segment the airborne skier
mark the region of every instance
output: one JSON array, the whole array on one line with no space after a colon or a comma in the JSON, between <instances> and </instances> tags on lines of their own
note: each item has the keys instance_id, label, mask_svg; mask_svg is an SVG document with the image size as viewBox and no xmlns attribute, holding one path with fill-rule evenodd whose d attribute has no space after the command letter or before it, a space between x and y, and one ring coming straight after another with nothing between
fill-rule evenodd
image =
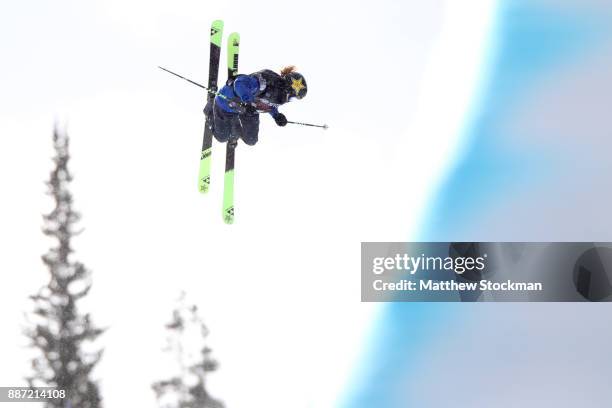
<instances>
[{"instance_id":1,"label":"airborne skier","mask_svg":"<svg viewBox=\"0 0 612 408\"><path fill-rule=\"evenodd\" d=\"M242 128L241 137L247 145L253 145L258 141L259 121L259 113L267 112L272 116L278 126L284 126L288 123L286 117L278 111L278 106L282 105L295 99L301 99L307 94L307 85L304 76L297 72L294 66L287 66L280 71L280 75L270 70L262 70L249 75L238 75L229 79L224 87L218 92L222 95L216 96L213 101L209 101L204 110L206 116L213 119L213 135L220 142L229 141L234 120L239 119Z\"/></svg>"},{"instance_id":2,"label":"airborne skier","mask_svg":"<svg viewBox=\"0 0 612 408\"><path fill-rule=\"evenodd\" d=\"M207 91L207 101L204 111L206 118L203 137L198 178L198 190L203 193L209 192L212 144L213 135L219 142L227 142L226 149L222 215L225 223L232 224L235 216L234 205L234 174L235 152L238 138L242 138L247 145L254 145L258 142L259 122L259 113L269 112L278 126L284 126L290 123L296 125L315 127L327 129L327 125L290 121L278 111L278 107L295 99L302 99L307 93L306 79L292 65L282 69L279 74L267 69L248 75L238 74L240 35L235 31L228 36L227 51L228 80L221 90L217 91L221 45L224 24L222 20L214 20L211 25L210 39L209 77L207 87L201 84L160 66L159 68Z\"/></svg>"}]
</instances>

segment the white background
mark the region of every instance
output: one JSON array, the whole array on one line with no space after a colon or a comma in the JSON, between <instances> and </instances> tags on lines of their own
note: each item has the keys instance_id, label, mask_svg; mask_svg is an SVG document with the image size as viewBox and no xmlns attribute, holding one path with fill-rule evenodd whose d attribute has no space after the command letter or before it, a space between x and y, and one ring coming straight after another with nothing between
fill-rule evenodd
<instances>
[{"instance_id":1,"label":"white background","mask_svg":"<svg viewBox=\"0 0 612 408\"><path fill-rule=\"evenodd\" d=\"M162 326L180 289L185 289L200 308L211 331L210 344L222 368L210 378L210 392L231 407L257 406L280 407L334 406L354 374L376 307L359 303L359 250L361 241L405 241L416 231L420 215L455 150L463 119L476 89L493 12L493 0L462 2L430 1L232 2L113 0L87 2L63 1L4 2L0 7L0 172L2 183L0 222L0 270L4 277L0 290L0 362L0 386L21 385L29 367L22 331L29 296L45 283L46 272L39 258L51 244L41 235L42 213L50 210L44 184L51 166L51 133L56 121L71 134L76 209L82 213L84 232L75 242L77 257L93 271L94 286L87 303L96 323L110 328L100 341L107 351L97 371L107 406L154 406L150 383L165 375L155 367L163 340ZM296 64L309 83L308 98L281 109L290 120L327 123L330 130L296 127L277 128L270 118L262 117L259 142L254 148L239 145L236 157L236 225L223 225L221 211L224 148L213 145L212 191L206 197L197 192L197 175L203 125L203 91L156 68L160 64L203 83L207 77L209 24L216 17L225 20L225 37L233 30L241 33L240 72Z\"/></svg>"}]
</instances>

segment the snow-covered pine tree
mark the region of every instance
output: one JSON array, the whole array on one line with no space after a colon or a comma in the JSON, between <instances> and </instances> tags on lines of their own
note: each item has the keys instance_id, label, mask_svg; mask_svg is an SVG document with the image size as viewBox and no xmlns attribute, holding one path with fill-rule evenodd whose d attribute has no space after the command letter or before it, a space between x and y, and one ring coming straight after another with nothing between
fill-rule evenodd
<instances>
[{"instance_id":1,"label":"snow-covered pine tree","mask_svg":"<svg viewBox=\"0 0 612 408\"><path fill-rule=\"evenodd\" d=\"M36 295L30 296L34 303L34 309L31 315L31 327L26 330L26 335L30 338L32 347L36 349L37 355L32 361L33 374L26 378L31 387L56 387L61 390L66 390L66 398L45 403L45 408L98 408L102 407L98 384L91 378L92 370L101 358L102 350L92 350L94 340L104 331L94 326L88 313L78 311L77 302L87 295L91 287L90 273L82 263L72 259L72 238L79 233L74 229L81 216L73 210L73 199L69 188L72 177L68 169L69 155L69 136L55 127L53 141L55 153L54 166L48 182L48 193L54 201L54 209L44 217L44 234L54 240L56 244L41 258L49 271L49 281Z\"/></svg>"},{"instance_id":2,"label":"snow-covered pine tree","mask_svg":"<svg viewBox=\"0 0 612 408\"><path fill-rule=\"evenodd\" d=\"M206 387L206 381L208 374L218 369L218 363L211 356L211 350L206 344L206 339L209 333L207 328L198 313L197 306L187 303L184 292L180 297L177 306L173 312L171 321L165 325L168 332L166 352L172 354L175 371L169 379L156 382L152 385L160 408L223 408L224 404L210 395Z\"/></svg>"}]
</instances>

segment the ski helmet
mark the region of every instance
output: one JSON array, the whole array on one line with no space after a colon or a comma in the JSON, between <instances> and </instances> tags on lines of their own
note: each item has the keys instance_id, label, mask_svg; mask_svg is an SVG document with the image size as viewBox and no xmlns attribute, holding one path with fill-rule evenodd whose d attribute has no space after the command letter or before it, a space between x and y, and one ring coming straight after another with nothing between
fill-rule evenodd
<instances>
[{"instance_id":1,"label":"ski helmet","mask_svg":"<svg viewBox=\"0 0 612 408\"><path fill-rule=\"evenodd\" d=\"M287 85L288 94L287 97L288 102L292 98L302 99L307 93L307 84L304 76L297 72L289 72L284 78Z\"/></svg>"}]
</instances>

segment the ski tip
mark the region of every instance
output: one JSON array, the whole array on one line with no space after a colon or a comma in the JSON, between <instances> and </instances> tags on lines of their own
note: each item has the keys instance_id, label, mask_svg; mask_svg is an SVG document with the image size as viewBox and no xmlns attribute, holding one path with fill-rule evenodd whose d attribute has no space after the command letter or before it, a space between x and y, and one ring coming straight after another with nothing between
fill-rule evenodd
<instances>
[{"instance_id":1,"label":"ski tip","mask_svg":"<svg viewBox=\"0 0 612 408\"><path fill-rule=\"evenodd\" d=\"M212 24L210 30L210 38L211 44L216 46L219 47L221 46L221 40L224 25L222 20L215 20Z\"/></svg>"},{"instance_id":2,"label":"ski tip","mask_svg":"<svg viewBox=\"0 0 612 408\"><path fill-rule=\"evenodd\" d=\"M324 130L326 130L330 127L326 124L324 124L323 127Z\"/></svg>"},{"instance_id":3,"label":"ski tip","mask_svg":"<svg viewBox=\"0 0 612 408\"><path fill-rule=\"evenodd\" d=\"M223 215L224 223L230 225L234 223L234 207L232 206L223 211Z\"/></svg>"},{"instance_id":4,"label":"ski tip","mask_svg":"<svg viewBox=\"0 0 612 408\"><path fill-rule=\"evenodd\" d=\"M232 32L229 36L229 38L228 38L230 42L229 45L236 47L238 47L240 44L240 34L237 32Z\"/></svg>"}]
</instances>

